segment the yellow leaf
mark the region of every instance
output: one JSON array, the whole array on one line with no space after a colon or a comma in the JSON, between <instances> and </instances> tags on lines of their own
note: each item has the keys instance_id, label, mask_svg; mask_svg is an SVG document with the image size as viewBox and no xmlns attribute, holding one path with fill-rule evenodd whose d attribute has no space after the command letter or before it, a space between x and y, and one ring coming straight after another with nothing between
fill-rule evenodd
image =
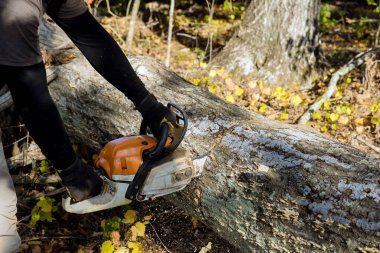
<instances>
[{"instance_id":1,"label":"yellow leaf","mask_svg":"<svg viewBox=\"0 0 380 253\"><path fill-rule=\"evenodd\" d=\"M335 113L331 113L329 117L329 118L331 121L332 122L336 122L339 118L339 114Z\"/></svg>"},{"instance_id":2,"label":"yellow leaf","mask_svg":"<svg viewBox=\"0 0 380 253\"><path fill-rule=\"evenodd\" d=\"M129 224L131 224L135 222L136 218L136 211L132 210L128 210L124 215L124 219L125 219L124 221Z\"/></svg>"},{"instance_id":3,"label":"yellow leaf","mask_svg":"<svg viewBox=\"0 0 380 253\"><path fill-rule=\"evenodd\" d=\"M142 223L142 222L138 222L133 226L131 227L132 237L131 235L132 241L136 241L137 239L137 237L144 237L145 235L145 224Z\"/></svg>"},{"instance_id":4,"label":"yellow leaf","mask_svg":"<svg viewBox=\"0 0 380 253\"><path fill-rule=\"evenodd\" d=\"M209 84L208 86L208 90L212 93L216 93L220 91L218 86L214 84Z\"/></svg>"},{"instance_id":5,"label":"yellow leaf","mask_svg":"<svg viewBox=\"0 0 380 253\"><path fill-rule=\"evenodd\" d=\"M150 221L152 217L152 215L146 215L148 216L144 216L144 220L146 221Z\"/></svg>"},{"instance_id":6,"label":"yellow leaf","mask_svg":"<svg viewBox=\"0 0 380 253\"><path fill-rule=\"evenodd\" d=\"M342 97L342 93L339 91L337 91L334 96L336 98L341 98Z\"/></svg>"},{"instance_id":7,"label":"yellow leaf","mask_svg":"<svg viewBox=\"0 0 380 253\"><path fill-rule=\"evenodd\" d=\"M294 106L297 107L301 104L303 100L302 99L299 95L294 95L293 97L292 95L291 101Z\"/></svg>"},{"instance_id":8,"label":"yellow leaf","mask_svg":"<svg viewBox=\"0 0 380 253\"><path fill-rule=\"evenodd\" d=\"M216 72L215 70L211 70L209 73L210 78L211 77L215 77L217 73Z\"/></svg>"},{"instance_id":9,"label":"yellow leaf","mask_svg":"<svg viewBox=\"0 0 380 253\"><path fill-rule=\"evenodd\" d=\"M235 100L233 96L233 95L227 95L226 97L226 101L232 104L236 103L235 102Z\"/></svg>"},{"instance_id":10,"label":"yellow leaf","mask_svg":"<svg viewBox=\"0 0 380 253\"><path fill-rule=\"evenodd\" d=\"M201 62L200 65L201 68L204 69L207 67L207 63L203 62Z\"/></svg>"},{"instance_id":11,"label":"yellow leaf","mask_svg":"<svg viewBox=\"0 0 380 253\"><path fill-rule=\"evenodd\" d=\"M132 249L132 253L142 253L143 251L142 245L140 243L136 242L128 242L128 248Z\"/></svg>"},{"instance_id":12,"label":"yellow leaf","mask_svg":"<svg viewBox=\"0 0 380 253\"><path fill-rule=\"evenodd\" d=\"M280 120L288 120L289 119L289 115L286 113L281 113Z\"/></svg>"},{"instance_id":13,"label":"yellow leaf","mask_svg":"<svg viewBox=\"0 0 380 253\"><path fill-rule=\"evenodd\" d=\"M331 129L335 131L336 129L337 131L337 123L336 125L335 123L331 125Z\"/></svg>"},{"instance_id":14,"label":"yellow leaf","mask_svg":"<svg viewBox=\"0 0 380 253\"><path fill-rule=\"evenodd\" d=\"M380 124L380 117L374 117L371 119L371 123L375 125Z\"/></svg>"},{"instance_id":15,"label":"yellow leaf","mask_svg":"<svg viewBox=\"0 0 380 253\"><path fill-rule=\"evenodd\" d=\"M197 217L192 216L194 217L191 218L191 221L194 229L195 227L196 229L198 222L198 221Z\"/></svg>"},{"instance_id":16,"label":"yellow leaf","mask_svg":"<svg viewBox=\"0 0 380 253\"><path fill-rule=\"evenodd\" d=\"M129 249L125 247L121 247L117 249L114 253L129 253Z\"/></svg>"},{"instance_id":17,"label":"yellow leaf","mask_svg":"<svg viewBox=\"0 0 380 253\"><path fill-rule=\"evenodd\" d=\"M226 71L222 68L218 69L217 68L216 73L221 77L223 77L225 72Z\"/></svg>"},{"instance_id":18,"label":"yellow leaf","mask_svg":"<svg viewBox=\"0 0 380 253\"><path fill-rule=\"evenodd\" d=\"M101 224L100 224L102 229L104 230L105 229L106 221L107 220L103 219L101 220Z\"/></svg>"},{"instance_id":19,"label":"yellow leaf","mask_svg":"<svg viewBox=\"0 0 380 253\"><path fill-rule=\"evenodd\" d=\"M263 82L262 81L258 81L257 84L261 90L263 87Z\"/></svg>"},{"instance_id":20,"label":"yellow leaf","mask_svg":"<svg viewBox=\"0 0 380 253\"><path fill-rule=\"evenodd\" d=\"M77 251L77 253L84 253L86 252L82 249L84 248L79 248Z\"/></svg>"},{"instance_id":21,"label":"yellow leaf","mask_svg":"<svg viewBox=\"0 0 380 253\"><path fill-rule=\"evenodd\" d=\"M204 247L202 247L199 253L206 253L210 251L212 247L212 243L210 242Z\"/></svg>"},{"instance_id":22,"label":"yellow leaf","mask_svg":"<svg viewBox=\"0 0 380 253\"><path fill-rule=\"evenodd\" d=\"M358 119L354 119L356 120L354 121L356 125L365 126L365 125L369 125L369 120L366 118L356 118Z\"/></svg>"},{"instance_id":23,"label":"yellow leaf","mask_svg":"<svg viewBox=\"0 0 380 253\"><path fill-rule=\"evenodd\" d=\"M321 127L320 130L322 133L328 132L327 131L327 126L325 125Z\"/></svg>"},{"instance_id":24,"label":"yellow leaf","mask_svg":"<svg viewBox=\"0 0 380 253\"><path fill-rule=\"evenodd\" d=\"M266 105L262 103L263 104L260 104L259 112L261 113L265 113L267 108L267 106Z\"/></svg>"},{"instance_id":25,"label":"yellow leaf","mask_svg":"<svg viewBox=\"0 0 380 253\"><path fill-rule=\"evenodd\" d=\"M319 111L315 111L313 114L313 119L317 120L321 120L322 116L321 118L321 115Z\"/></svg>"},{"instance_id":26,"label":"yellow leaf","mask_svg":"<svg viewBox=\"0 0 380 253\"><path fill-rule=\"evenodd\" d=\"M322 103L322 110L326 110L330 109L330 106L331 102L330 101L326 101Z\"/></svg>"},{"instance_id":27,"label":"yellow leaf","mask_svg":"<svg viewBox=\"0 0 380 253\"><path fill-rule=\"evenodd\" d=\"M234 94L237 96L242 96L244 93L244 89L239 87L235 90Z\"/></svg>"},{"instance_id":28,"label":"yellow leaf","mask_svg":"<svg viewBox=\"0 0 380 253\"><path fill-rule=\"evenodd\" d=\"M112 244L113 243L109 240L105 241L102 244L101 249L101 253L113 253L115 248Z\"/></svg>"}]
</instances>

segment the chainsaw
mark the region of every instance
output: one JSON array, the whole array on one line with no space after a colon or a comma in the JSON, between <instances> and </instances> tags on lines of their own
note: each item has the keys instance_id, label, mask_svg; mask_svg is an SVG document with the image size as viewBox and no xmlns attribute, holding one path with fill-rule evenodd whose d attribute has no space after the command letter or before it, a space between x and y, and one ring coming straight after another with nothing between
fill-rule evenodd
<instances>
[{"instance_id":1,"label":"chainsaw","mask_svg":"<svg viewBox=\"0 0 380 253\"><path fill-rule=\"evenodd\" d=\"M188 122L186 114L176 105L169 103L168 108L176 115L176 124L162 122L160 135L158 140L148 134L148 128L146 122L143 120L140 127L140 135L123 137L109 142L104 146L95 162L95 168L99 173L104 182L102 192L96 196L79 202L75 202L68 196L63 197L62 202L62 206L67 212L80 214L98 211L129 204L132 200L143 201L150 200L182 190L190 183L191 179L200 175L205 159L191 160L189 152L181 148L177 148L183 139L187 130Z\"/></svg>"}]
</instances>

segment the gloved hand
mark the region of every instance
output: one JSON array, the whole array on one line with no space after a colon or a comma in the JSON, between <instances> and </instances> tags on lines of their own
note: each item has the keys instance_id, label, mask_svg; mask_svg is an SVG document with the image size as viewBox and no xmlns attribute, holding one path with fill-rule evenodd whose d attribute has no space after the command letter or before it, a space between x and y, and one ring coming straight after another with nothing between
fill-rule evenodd
<instances>
[{"instance_id":1,"label":"gloved hand","mask_svg":"<svg viewBox=\"0 0 380 253\"><path fill-rule=\"evenodd\" d=\"M176 117L174 113L161 103L157 101L157 99L150 93L137 107L138 111L142 114L144 120L147 124L150 130L153 134L155 138L159 138L162 123L167 123L170 128L175 128L177 124L176 121Z\"/></svg>"},{"instance_id":2,"label":"gloved hand","mask_svg":"<svg viewBox=\"0 0 380 253\"><path fill-rule=\"evenodd\" d=\"M67 189L70 196L73 200L77 202L90 198L99 194L102 189L103 181L95 172L93 167L84 164L77 158L75 162L70 166L64 170L58 171L64 185Z\"/></svg>"}]
</instances>

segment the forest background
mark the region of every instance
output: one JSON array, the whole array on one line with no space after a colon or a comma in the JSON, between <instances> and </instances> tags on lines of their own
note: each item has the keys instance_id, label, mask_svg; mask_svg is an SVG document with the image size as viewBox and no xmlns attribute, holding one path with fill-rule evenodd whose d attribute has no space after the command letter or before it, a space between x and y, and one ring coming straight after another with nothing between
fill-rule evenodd
<instances>
[{"instance_id":1,"label":"forest background","mask_svg":"<svg viewBox=\"0 0 380 253\"><path fill-rule=\"evenodd\" d=\"M380 30L379 3L373 0L361 1L322 1L319 12L320 46L320 59L317 70L309 84L293 82L285 85L258 79L243 79L232 74L223 66L209 65L232 37L246 15L247 1L218 0L200 1L187 0L175 1L171 13L171 2L92 0L87 0L88 8L128 55L145 55L160 60L168 67L193 84L220 97L228 102L285 123L295 124L313 103L323 98L335 73L345 67L348 62L359 54L379 46ZM188 215L165 200L161 200L78 217L63 212L59 206L59 197L49 196L41 197L41 192L48 192L46 188L34 183L26 185L16 183L19 199L20 233L23 239L22 252L115 252L191 252L238 252L235 246L223 240L193 217ZM319 109L312 112L307 124L317 131L369 153L380 156L380 91L378 57L375 53L358 67L346 72L337 82L331 96L324 100ZM13 174L27 174L33 178L42 174L54 173L47 162L43 161L35 165L13 170ZM91 162L91 156L79 146L74 146L85 161ZM11 142L6 145L8 155L13 152ZM253 43L261 38L251 38Z\"/></svg>"}]
</instances>

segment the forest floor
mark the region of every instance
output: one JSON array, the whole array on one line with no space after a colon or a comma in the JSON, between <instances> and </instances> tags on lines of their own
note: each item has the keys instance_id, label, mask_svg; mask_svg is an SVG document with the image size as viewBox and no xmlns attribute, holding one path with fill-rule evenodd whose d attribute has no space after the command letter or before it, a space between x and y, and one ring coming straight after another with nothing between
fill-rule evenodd
<instances>
[{"instance_id":1,"label":"forest floor","mask_svg":"<svg viewBox=\"0 0 380 253\"><path fill-rule=\"evenodd\" d=\"M213 56L221 49L232 35L234 28L239 25L244 9L237 4L233 6L224 5L216 6L214 18L210 22L210 16L204 6L194 5L180 7L176 10L174 36L172 44L170 68L195 85L200 86L231 103L241 106L270 118L293 124L315 100L325 92L332 74L356 55L378 44L379 22L369 22L370 17L363 18L364 13L352 13L349 8L343 9L338 6L332 6L330 15L322 16L322 29L323 69L310 88L306 89L301 88L301 84L293 84L286 88L265 84L259 80L245 84L240 83L223 68L209 70L207 63L210 58L210 31L213 32ZM75 215L64 212L59 206L59 196L37 200L29 197L47 190L45 186L35 184L27 185L15 182L20 201L19 206L19 231L23 241L21 252L104 252L112 252L113 245L118 245L119 252L128 252L128 248L143 252L206 252L210 248L209 252L239 252L233 245L225 241L192 217L162 199L147 203L137 203L126 207L85 215ZM342 78L332 98L324 103L319 111L314 112L308 124L312 127L328 136L380 157L376 147L380 147L380 74L378 66L379 57L374 57ZM149 56L164 62L166 57L166 17L170 6L163 4L151 3L136 24L133 47L128 53ZM124 49L128 29L125 17L114 17L109 15L98 19ZM15 174L46 174L49 170L47 164L37 164L37 170L27 167L11 172ZM42 221L43 214L48 221L51 214L52 222ZM37 224L30 223L33 214Z\"/></svg>"}]
</instances>

